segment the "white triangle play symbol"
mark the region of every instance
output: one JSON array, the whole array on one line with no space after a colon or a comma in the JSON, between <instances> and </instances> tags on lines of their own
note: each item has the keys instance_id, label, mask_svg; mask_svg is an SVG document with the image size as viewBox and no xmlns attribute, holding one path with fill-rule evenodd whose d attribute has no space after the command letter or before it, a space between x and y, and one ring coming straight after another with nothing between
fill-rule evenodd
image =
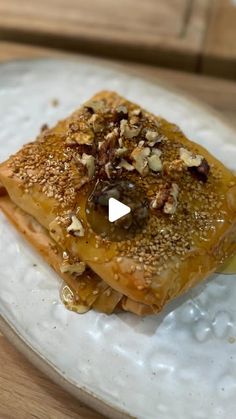
<instances>
[{"instance_id":1,"label":"white triangle play symbol","mask_svg":"<svg viewBox=\"0 0 236 419\"><path fill-rule=\"evenodd\" d=\"M109 220L110 222L114 222L124 216L131 212L131 211L130 207L126 205L114 198L109 198L108 215Z\"/></svg>"}]
</instances>

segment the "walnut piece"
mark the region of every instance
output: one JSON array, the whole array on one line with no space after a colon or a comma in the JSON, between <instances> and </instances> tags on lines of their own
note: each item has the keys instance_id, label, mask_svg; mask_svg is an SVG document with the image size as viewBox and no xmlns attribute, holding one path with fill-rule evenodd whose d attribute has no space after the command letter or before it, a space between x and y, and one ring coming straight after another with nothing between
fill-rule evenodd
<instances>
[{"instance_id":1,"label":"walnut piece","mask_svg":"<svg viewBox=\"0 0 236 419\"><path fill-rule=\"evenodd\" d=\"M133 116L140 116L141 114L141 109L139 108L135 108L137 109L134 109L129 113Z\"/></svg>"},{"instance_id":2,"label":"walnut piece","mask_svg":"<svg viewBox=\"0 0 236 419\"><path fill-rule=\"evenodd\" d=\"M95 171L95 158L91 155L89 155L85 153L83 153L81 158L80 161L87 169L89 179L92 179L93 176Z\"/></svg>"},{"instance_id":3,"label":"walnut piece","mask_svg":"<svg viewBox=\"0 0 236 419\"><path fill-rule=\"evenodd\" d=\"M119 164L119 168L123 168L128 171L132 171L134 170L134 166L129 163L124 159L121 159L120 163Z\"/></svg>"},{"instance_id":4,"label":"walnut piece","mask_svg":"<svg viewBox=\"0 0 236 419\"><path fill-rule=\"evenodd\" d=\"M105 140L110 141L114 141L118 139L118 133L119 135L118 128L114 128L112 131L105 136Z\"/></svg>"},{"instance_id":5,"label":"walnut piece","mask_svg":"<svg viewBox=\"0 0 236 419\"><path fill-rule=\"evenodd\" d=\"M152 200L150 205L152 209L162 209L169 196L170 187L166 184L163 185L160 185L159 191L157 192L156 196Z\"/></svg>"},{"instance_id":6,"label":"walnut piece","mask_svg":"<svg viewBox=\"0 0 236 419\"><path fill-rule=\"evenodd\" d=\"M92 126L94 132L97 133L102 131L104 126L102 117L101 116L97 114L93 114L89 120L88 119L88 123Z\"/></svg>"},{"instance_id":7,"label":"walnut piece","mask_svg":"<svg viewBox=\"0 0 236 419\"><path fill-rule=\"evenodd\" d=\"M127 154L128 149L125 147L121 147L115 150L115 156L120 157L125 155L126 154Z\"/></svg>"},{"instance_id":8,"label":"walnut piece","mask_svg":"<svg viewBox=\"0 0 236 419\"><path fill-rule=\"evenodd\" d=\"M161 139L157 131L154 131L148 130L146 133L145 137L148 141L148 145L151 147L153 147L156 143L161 142Z\"/></svg>"},{"instance_id":9,"label":"walnut piece","mask_svg":"<svg viewBox=\"0 0 236 419\"><path fill-rule=\"evenodd\" d=\"M180 157L190 171L200 180L204 182L206 182L210 171L210 167L207 161L204 157L200 155L196 155L187 150L183 148L180 148Z\"/></svg>"},{"instance_id":10,"label":"walnut piece","mask_svg":"<svg viewBox=\"0 0 236 419\"><path fill-rule=\"evenodd\" d=\"M90 129L85 130L87 131L78 131L73 137L73 139L78 143L76 144L85 145L92 145L94 141L94 134L92 130Z\"/></svg>"},{"instance_id":11,"label":"walnut piece","mask_svg":"<svg viewBox=\"0 0 236 419\"><path fill-rule=\"evenodd\" d=\"M166 203L165 204L163 209L164 213L169 214L174 214L176 211L178 203L178 199L179 189L178 185L176 183L172 183L169 196Z\"/></svg>"},{"instance_id":12,"label":"walnut piece","mask_svg":"<svg viewBox=\"0 0 236 419\"><path fill-rule=\"evenodd\" d=\"M150 154L150 149L149 147L145 147L143 148L138 146L133 150L130 157L134 161L133 165L138 172L142 175L146 175L147 174L149 170L148 166L148 162L147 158Z\"/></svg>"},{"instance_id":13,"label":"walnut piece","mask_svg":"<svg viewBox=\"0 0 236 419\"><path fill-rule=\"evenodd\" d=\"M174 214L177 208L178 202L178 198L179 188L177 184L172 182L171 186L168 184L161 185L159 190L154 199L152 200L150 205L152 209L163 209L163 212L167 214Z\"/></svg>"},{"instance_id":14,"label":"walnut piece","mask_svg":"<svg viewBox=\"0 0 236 419\"><path fill-rule=\"evenodd\" d=\"M162 163L159 155L157 154L151 154L151 156L147 158L148 162L149 169L150 169L155 172L160 172L162 169Z\"/></svg>"},{"instance_id":15,"label":"walnut piece","mask_svg":"<svg viewBox=\"0 0 236 419\"><path fill-rule=\"evenodd\" d=\"M196 167L200 166L203 160L203 156L192 153L188 150L184 148L180 148L180 158L185 164L188 168L191 167Z\"/></svg>"},{"instance_id":16,"label":"walnut piece","mask_svg":"<svg viewBox=\"0 0 236 419\"><path fill-rule=\"evenodd\" d=\"M67 261L65 261L67 260L63 261L60 267L60 271L63 273L67 273L71 274L82 275L84 272L86 268L86 266L84 262L79 262L71 264Z\"/></svg>"},{"instance_id":17,"label":"walnut piece","mask_svg":"<svg viewBox=\"0 0 236 419\"><path fill-rule=\"evenodd\" d=\"M200 180L204 182L206 182L207 181L210 170L210 167L206 159L204 157L201 163L198 167L194 167L190 168L191 172Z\"/></svg>"},{"instance_id":18,"label":"walnut piece","mask_svg":"<svg viewBox=\"0 0 236 419\"><path fill-rule=\"evenodd\" d=\"M112 166L111 162L109 162L105 164L105 172L109 180L111 178L112 170Z\"/></svg>"},{"instance_id":19,"label":"walnut piece","mask_svg":"<svg viewBox=\"0 0 236 419\"><path fill-rule=\"evenodd\" d=\"M67 229L67 232L72 235L78 237L83 237L85 232L82 224L78 218L74 215L72 215L71 219L71 223Z\"/></svg>"}]
</instances>

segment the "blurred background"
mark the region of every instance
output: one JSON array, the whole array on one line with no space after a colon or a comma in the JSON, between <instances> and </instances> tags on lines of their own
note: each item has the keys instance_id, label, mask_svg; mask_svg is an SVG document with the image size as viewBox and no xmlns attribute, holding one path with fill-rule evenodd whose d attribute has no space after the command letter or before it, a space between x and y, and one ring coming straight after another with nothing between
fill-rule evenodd
<instances>
[{"instance_id":1,"label":"blurred background","mask_svg":"<svg viewBox=\"0 0 236 419\"><path fill-rule=\"evenodd\" d=\"M0 62L18 59L45 57L78 57L82 54L93 56L95 60L159 83L163 83L170 88L174 87L208 104L236 127L236 0L9 0L0 0ZM36 369L8 343L6 339L0 332L0 418L16 419L47 418L68 419L102 419L101 415L94 412L80 403Z\"/></svg>"},{"instance_id":2,"label":"blurred background","mask_svg":"<svg viewBox=\"0 0 236 419\"><path fill-rule=\"evenodd\" d=\"M231 79L236 77L236 0L96 0L0 0L0 40L48 47L76 52L80 52L138 62L203 74L207 74ZM6 48L6 44L0 44L0 48Z\"/></svg>"}]
</instances>

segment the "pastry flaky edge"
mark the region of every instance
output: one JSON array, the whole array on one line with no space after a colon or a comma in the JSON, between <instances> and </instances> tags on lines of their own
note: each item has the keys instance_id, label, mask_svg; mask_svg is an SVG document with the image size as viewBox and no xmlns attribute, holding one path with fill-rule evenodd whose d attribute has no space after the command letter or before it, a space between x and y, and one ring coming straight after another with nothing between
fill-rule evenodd
<instances>
[{"instance_id":1,"label":"pastry flaky edge","mask_svg":"<svg viewBox=\"0 0 236 419\"><path fill-rule=\"evenodd\" d=\"M36 140L0 166L0 179L12 201L24 211L35 217L38 223L44 226L59 247L84 263L116 293L127 297L127 302L131 301L141 307L150 307L150 312L159 312L167 302L180 295L208 276L218 265L236 251L236 180L234 175L220 162L201 146L188 140L175 125L151 114L113 92L100 92L68 118L58 123L54 128L44 131ZM88 192L83 193L84 188L97 177L97 169L108 168L110 163L104 156L114 155L113 149L127 148L128 152L118 164L121 177L133 179L142 186L150 197L151 219L154 223L153 229L144 232L135 243L131 241L125 248L115 243L108 244L100 240L96 243L95 234L90 232L86 222L85 208ZM52 172L59 167L60 159L66 154L68 184L61 197L59 186L55 191L55 184L38 173ZM66 190L77 190L76 201L78 212L74 212L73 218L67 214L63 219L63 199L67 199ZM73 228L73 224L82 225L83 235L77 233ZM91 160L96 168L91 174ZM110 119L106 118L106 127L103 120L106 112ZM55 164L51 170L50 158ZM102 176L107 175L107 170L103 170ZM73 159L69 160L67 156L73 154ZM101 155L105 141L105 152ZM119 174L110 173L111 177Z\"/></svg>"},{"instance_id":2,"label":"pastry flaky edge","mask_svg":"<svg viewBox=\"0 0 236 419\"><path fill-rule=\"evenodd\" d=\"M0 186L0 208L7 218L14 226L17 230L33 247L42 258L63 280L67 286L62 285L61 293L62 299L67 308L80 314L84 314L91 309L108 314L115 312L127 311L141 316L153 314L153 310L151 306L136 302L114 290L92 271L88 269L79 276L79 279L73 275L62 270L63 262L63 254L62 250L58 248L54 240L49 235L46 229L39 224L32 216L26 213L14 204L10 199L5 189ZM82 288L79 286L82 284Z\"/></svg>"}]
</instances>

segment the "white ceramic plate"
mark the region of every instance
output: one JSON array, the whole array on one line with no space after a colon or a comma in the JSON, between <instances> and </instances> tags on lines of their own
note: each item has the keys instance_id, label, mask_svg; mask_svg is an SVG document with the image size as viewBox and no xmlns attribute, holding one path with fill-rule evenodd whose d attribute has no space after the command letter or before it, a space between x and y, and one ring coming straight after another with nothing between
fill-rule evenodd
<instances>
[{"instance_id":1,"label":"white ceramic plate","mask_svg":"<svg viewBox=\"0 0 236 419\"><path fill-rule=\"evenodd\" d=\"M128 314L108 316L91 311L81 316L66 310L59 299L60 280L42 261L19 236L2 215L0 216L0 310L6 332L11 327L21 340L17 344L25 352L25 344L30 348L31 358L55 379L56 374L63 378L62 383L81 399L113 418L129 415L147 419L234 419L236 408L236 344L232 343L236 334L236 276L217 275L168 307L162 315L143 318ZM75 61L51 60L42 60L6 63L0 66L0 161L4 159L27 141L34 138L43 123L53 124L59 119L65 116L100 89L111 89L178 124L189 137L202 144L232 169L236 170L236 137L234 132L212 112L196 103L164 88L85 60ZM56 98L60 104L55 108L51 101Z\"/></svg>"}]
</instances>

